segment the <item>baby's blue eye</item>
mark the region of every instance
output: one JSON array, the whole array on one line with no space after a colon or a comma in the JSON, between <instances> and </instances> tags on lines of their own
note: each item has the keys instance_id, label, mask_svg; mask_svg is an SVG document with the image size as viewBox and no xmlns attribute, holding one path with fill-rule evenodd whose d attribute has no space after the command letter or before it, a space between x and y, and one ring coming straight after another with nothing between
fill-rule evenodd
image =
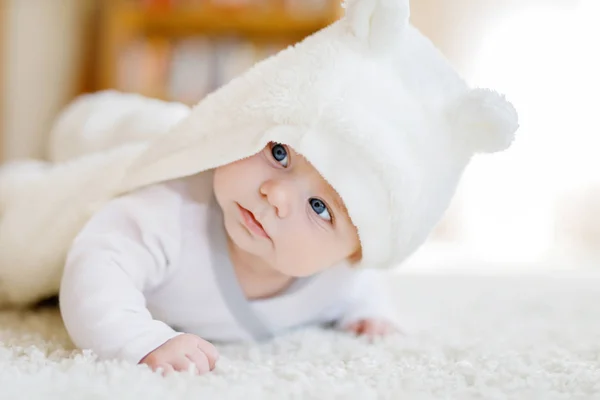
<instances>
[{"instance_id":1,"label":"baby's blue eye","mask_svg":"<svg viewBox=\"0 0 600 400\"><path fill-rule=\"evenodd\" d=\"M287 167L288 163L288 154L286 149L283 145L279 144L274 144L271 149L272 156L273 156L276 161L280 163L283 167Z\"/></svg>"},{"instance_id":2,"label":"baby's blue eye","mask_svg":"<svg viewBox=\"0 0 600 400\"><path fill-rule=\"evenodd\" d=\"M322 200L315 198L310 198L309 202L312 208L318 216L328 221L331 221L331 216L325 204Z\"/></svg>"}]
</instances>

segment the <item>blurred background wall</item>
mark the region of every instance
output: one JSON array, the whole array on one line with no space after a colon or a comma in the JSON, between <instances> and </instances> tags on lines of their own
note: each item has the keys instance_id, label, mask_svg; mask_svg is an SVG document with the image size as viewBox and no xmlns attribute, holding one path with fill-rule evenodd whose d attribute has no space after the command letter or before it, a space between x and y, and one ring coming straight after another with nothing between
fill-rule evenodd
<instances>
[{"instance_id":1,"label":"blurred background wall","mask_svg":"<svg viewBox=\"0 0 600 400\"><path fill-rule=\"evenodd\" d=\"M81 90L82 69L86 47L85 38L86 26L90 20L91 0L0 0L4 9L4 20L0 22L2 29L3 53L1 57L2 63L2 99L3 109L0 113L3 117L0 128L3 133L2 156L4 160L21 157L42 157L49 125L62 106Z\"/></svg>"},{"instance_id":2,"label":"blurred background wall","mask_svg":"<svg viewBox=\"0 0 600 400\"><path fill-rule=\"evenodd\" d=\"M476 158L465 174L456 197L446 215L426 245L408 261L406 268L498 271L596 268L600 263L600 125L597 117L600 106L600 30L598 26L600 2L596 0L411 0L412 20L443 52L472 85L492 87L506 94L519 110L521 125L514 147L501 154ZM157 97L193 103L255 62L339 17L337 0L0 0L0 156L3 161L25 157L44 158L48 129L59 110L77 94L111 87Z\"/></svg>"}]
</instances>

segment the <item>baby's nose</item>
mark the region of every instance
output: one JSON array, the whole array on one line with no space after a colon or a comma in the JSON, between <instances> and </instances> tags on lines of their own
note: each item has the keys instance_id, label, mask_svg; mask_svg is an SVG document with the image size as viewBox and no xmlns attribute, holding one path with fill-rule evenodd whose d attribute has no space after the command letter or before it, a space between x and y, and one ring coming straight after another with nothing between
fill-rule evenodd
<instances>
[{"instance_id":1,"label":"baby's nose","mask_svg":"<svg viewBox=\"0 0 600 400\"><path fill-rule=\"evenodd\" d=\"M268 203L275 208L276 213L279 218L284 218L288 216L293 208L294 190L290 182L270 180L261 185L260 193L265 197Z\"/></svg>"}]
</instances>

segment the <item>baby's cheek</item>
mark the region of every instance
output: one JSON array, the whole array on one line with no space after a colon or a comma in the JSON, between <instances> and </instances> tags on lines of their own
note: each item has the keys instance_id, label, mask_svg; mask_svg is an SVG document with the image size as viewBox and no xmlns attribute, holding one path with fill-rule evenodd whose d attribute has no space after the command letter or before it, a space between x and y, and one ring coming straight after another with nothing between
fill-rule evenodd
<instances>
[{"instance_id":1,"label":"baby's cheek","mask_svg":"<svg viewBox=\"0 0 600 400\"><path fill-rule=\"evenodd\" d=\"M316 271L314 250L302 246L301 242L287 242L285 247L280 248L280 254L278 258L280 267L285 274L296 277L303 277L311 275Z\"/></svg>"},{"instance_id":2,"label":"baby's cheek","mask_svg":"<svg viewBox=\"0 0 600 400\"><path fill-rule=\"evenodd\" d=\"M277 227L277 234L273 239L273 243L276 253L276 257L280 264L279 268L285 273L292 276L301 277L308 276L321 271L336 263L332 258L331 245L314 227L308 226L306 221L295 218L286 221Z\"/></svg>"}]
</instances>

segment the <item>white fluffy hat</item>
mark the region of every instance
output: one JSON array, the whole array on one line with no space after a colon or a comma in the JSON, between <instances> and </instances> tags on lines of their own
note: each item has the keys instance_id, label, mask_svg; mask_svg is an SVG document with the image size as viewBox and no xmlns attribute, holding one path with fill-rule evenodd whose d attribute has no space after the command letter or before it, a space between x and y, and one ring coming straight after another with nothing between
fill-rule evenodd
<instances>
[{"instance_id":1,"label":"white fluffy hat","mask_svg":"<svg viewBox=\"0 0 600 400\"><path fill-rule=\"evenodd\" d=\"M409 8L407 0L348 0L343 18L299 43L263 61L200 102L185 119L164 136L153 142L126 173L123 190L164 180L180 177L233 162L256 153L271 141L287 144L306 157L341 196L358 231L362 246L362 264L369 267L387 267L397 265L423 243L448 206L464 169L474 153L501 151L509 146L518 127L516 110L502 96L491 90L469 88L436 48L409 23Z\"/></svg>"}]
</instances>

